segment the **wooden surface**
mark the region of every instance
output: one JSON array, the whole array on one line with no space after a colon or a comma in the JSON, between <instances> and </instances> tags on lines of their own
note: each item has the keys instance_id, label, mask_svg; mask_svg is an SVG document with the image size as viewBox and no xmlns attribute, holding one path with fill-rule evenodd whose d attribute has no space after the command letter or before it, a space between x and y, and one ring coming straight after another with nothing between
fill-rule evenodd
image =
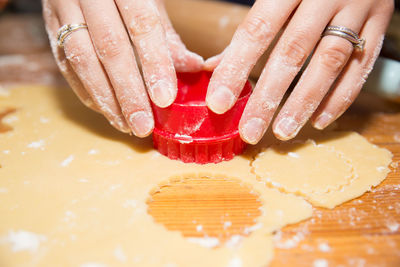
<instances>
[{"instance_id":1,"label":"wooden surface","mask_svg":"<svg viewBox=\"0 0 400 267\"><path fill-rule=\"evenodd\" d=\"M274 259L270 266L400 266L400 173L397 165L400 160L400 105L393 104L382 100L372 95L362 94L353 107L338 121L337 128L345 130L353 130L359 132L374 144L389 149L394 155L392 166L392 171L384 182L372 191L355 200L346 203L332 210L316 208L311 219L297 224L285 227L275 235L276 250ZM192 237L208 236L213 237L229 238L230 235L244 233L245 227L251 225L252 220L257 216L257 208L259 204L254 196L250 194L248 189L242 187L235 183L230 183L211 179L200 181L198 179L163 188L153 196L153 201L149 202L149 211L157 221L164 224L169 230L180 230L185 236ZM233 225L224 228L224 223L228 217Z\"/></svg>"},{"instance_id":2,"label":"wooden surface","mask_svg":"<svg viewBox=\"0 0 400 267\"><path fill-rule=\"evenodd\" d=\"M254 225L254 221L257 216L262 215L258 208L262 205L257 199L257 195L250 193L251 189L240 185L239 181L231 181L224 179L212 178L189 178L184 181L164 187L152 196L152 200L148 202L149 208L149 213L155 218L156 222L164 224L170 230L178 230L188 237L202 237L206 236L219 238L220 242L223 243L233 235L247 235L245 229Z\"/></svg>"}]
</instances>

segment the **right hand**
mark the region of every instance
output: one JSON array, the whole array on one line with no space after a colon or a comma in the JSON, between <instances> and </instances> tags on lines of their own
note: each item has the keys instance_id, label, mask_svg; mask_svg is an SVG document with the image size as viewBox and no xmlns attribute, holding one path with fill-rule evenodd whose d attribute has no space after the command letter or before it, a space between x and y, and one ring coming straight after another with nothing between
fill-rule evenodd
<instances>
[{"instance_id":1,"label":"right hand","mask_svg":"<svg viewBox=\"0 0 400 267\"><path fill-rule=\"evenodd\" d=\"M86 106L103 114L116 129L125 132L131 132L139 137L149 136L154 128L154 121L148 95L157 106L166 107L174 102L177 92L177 83L175 71L194 72L203 69L203 59L198 55L188 51L173 28L167 14L162 0L105 0L101 1L91 0L43 0L43 13L53 52L60 70L76 94ZM86 23L89 28L73 32L65 39L64 50L58 47L56 37L58 29L64 24ZM136 50L142 66L143 80L136 62L133 46Z\"/></svg>"}]
</instances>

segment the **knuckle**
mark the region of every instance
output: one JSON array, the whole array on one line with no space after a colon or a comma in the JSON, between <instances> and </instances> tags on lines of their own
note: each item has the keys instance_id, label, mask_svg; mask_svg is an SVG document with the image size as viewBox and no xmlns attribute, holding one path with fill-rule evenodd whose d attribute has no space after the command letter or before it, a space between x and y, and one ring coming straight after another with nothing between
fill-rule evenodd
<instances>
[{"instance_id":1,"label":"knuckle","mask_svg":"<svg viewBox=\"0 0 400 267\"><path fill-rule=\"evenodd\" d=\"M340 71L346 63L350 53L349 49L346 48L348 47L342 46L332 45L323 49L323 50L320 55L320 63L329 70L334 72L336 73Z\"/></svg>"},{"instance_id":2,"label":"knuckle","mask_svg":"<svg viewBox=\"0 0 400 267\"><path fill-rule=\"evenodd\" d=\"M304 43L305 38L301 37L296 37L286 43L285 44L283 50L283 56L287 59L289 63L297 67L301 67L305 60L307 56L308 55L307 50L304 46L305 41Z\"/></svg>"},{"instance_id":3,"label":"knuckle","mask_svg":"<svg viewBox=\"0 0 400 267\"><path fill-rule=\"evenodd\" d=\"M90 47L86 45L83 45L76 39L71 36L69 40L66 40L65 45L65 53L66 57L71 64L76 66L77 65L83 66L88 65L89 60L90 62L91 52Z\"/></svg>"},{"instance_id":4,"label":"knuckle","mask_svg":"<svg viewBox=\"0 0 400 267\"><path fill-rule=\"evenodd\" d=\"M95 44L96 49L97 53L98 54L100 59L114 58L119 56L122 52L122 48L121 44L125 41L122 35L120 34L113 33L111 30L107 32L100 35L99 42Z\"/></svg>"},{"instance_id":5,"label":"knuckle","mask_svg":"<svg viewBox=\"0 0 400 267\"><path fill-rule=\"evenodd\" d=\"M269 22L262 18L258 16L254 16L249 18L243 23L242 28L245 33L250 40L257 41L263 41L270 38L272 34L271 31L271 27Z\"/></svg>"},{"instance_id":6,"label":"knuckle","mask_svg":"<svg viewBox=\"0 0 400 267\"><path fill-rule=\"evenodd\" d=\"M160 23L159 19L157 15L152 13L153 12L144 11L140 12L140 10L133 15L132 20L129 27L129 32L134 36L139 36L147 34L153 31Z\"/></svg>"},{"instance_id":7,"label":"knuckle","mask_svg":"<svg viewBox=\"0 0 400 267\"><path fill-rule=\"evenodd\" d=\"M337 104L338 105L342 108L340 109L347 109L355 99L360 91L361 88L356 88L358 89L350 89L345 91L341 94Z\"/></svg>"}]
</instances>

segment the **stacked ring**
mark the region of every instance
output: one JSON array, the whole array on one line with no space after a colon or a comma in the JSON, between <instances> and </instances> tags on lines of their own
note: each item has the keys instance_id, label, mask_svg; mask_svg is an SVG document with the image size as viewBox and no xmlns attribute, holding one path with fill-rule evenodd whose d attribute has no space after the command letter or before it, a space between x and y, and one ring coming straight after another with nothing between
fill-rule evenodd
<instances>
[{"instance_id":1,"label":"stacked ring","mask_svg":"<svg viewBox=\"0 0 400 267\"><path fill-rule=\"evenodd\" d=\"M360 38L359 35L350 29L342 26L335 26L331 25L327 27L326 28L322 34L322 37L329 35L337 36L345 39L352 43L353 46L361 51L364 49L365 44L365 40L364 38Z\"/></svg>"},{"instance_id":2,"label":"stacked ring","mask_svg":"<svg viewBox=\"0 0 400 267\"><path fill-rule=\"evenodd\" d=\"M57 43L59 47L63 48L65 39L73 32L78 30L87 28L87 24L83 23L79 23L81 24L68 24L64 25L58 30L57 37Z\"/></svg>"}]
</instances>

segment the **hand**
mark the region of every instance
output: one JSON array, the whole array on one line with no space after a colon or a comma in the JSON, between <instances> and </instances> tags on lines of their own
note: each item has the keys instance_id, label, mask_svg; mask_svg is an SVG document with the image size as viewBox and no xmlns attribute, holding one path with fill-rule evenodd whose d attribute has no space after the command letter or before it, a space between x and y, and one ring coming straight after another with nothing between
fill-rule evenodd
<instances>
[{"instance_id":1,"label":"hand","mask_svg":"<svg viewBox=\"0 0 400 267\"><path fill-rule=\"evenodd\" d=\"M103 114L114 127L124 132L133 132L136 136L143 137L148 136L154 128L154 122L146 88L152 101L160 107L167 107L174 101L177 93L177 83L175 71L197 71L203 68L203 60L200 56L188 51L172 27L165 10L162 0L106 0L102 1L90 0L43 0L43 12L54 55L61 71L77 95L85 105ZM63 25L85 23L89 28L73 32L67 37L64 44L64 51L58 47L56 37L58 29ZM144 83L136 63L133 45L136 50L142 66Z\"/></svg>"},{"instance_id":2,"label":"hand","mask_svg":"<svg viewBox=\"0 0 400 267\"><path fill-rule=\"evenodd\" d=\"M294 89L273 122L273 131L276 137L282 140L292 139L310 118L315 128L323 129L340 116L355 99L373 66L381 48L385 31L394 8L394 0L302 0L289 0L285 1L271 0L258 0L254 5L245 19L237 29L230 44L223 53L206 61L205 65L208 69L217 66L211 79L207 96L207 104L215 113L224 113L234 105L252 68L283 26L287 24L273 50L244 111L240 122L239 129L242 139L251 144L257 143L265 133L287 89L309 56L313 52L311 60ZM320 37L327 25L343 26L353 30L367 40L364 51L353 51L353 46L348 40L335 36Z\"/></svg>"}]
</instances>

